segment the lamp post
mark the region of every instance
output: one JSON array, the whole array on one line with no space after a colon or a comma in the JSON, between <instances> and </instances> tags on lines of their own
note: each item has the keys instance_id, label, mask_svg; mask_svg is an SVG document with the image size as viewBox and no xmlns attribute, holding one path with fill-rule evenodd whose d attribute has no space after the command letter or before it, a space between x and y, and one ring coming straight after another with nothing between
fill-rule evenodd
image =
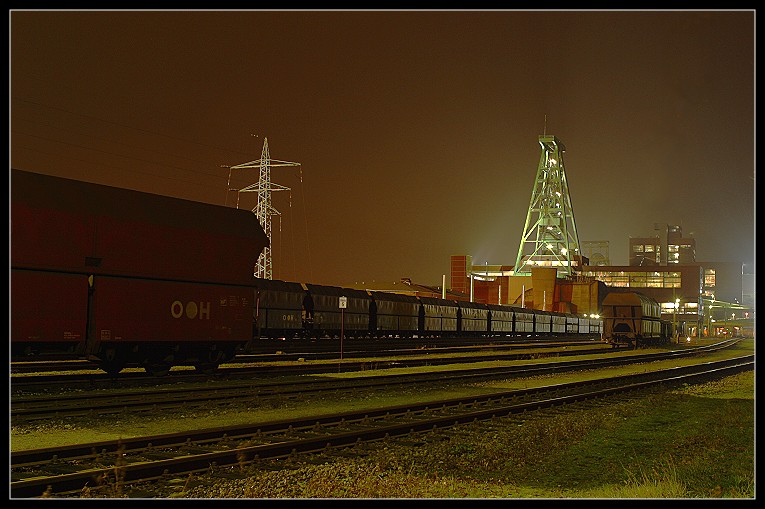
<instances>
[{"instance_id":1,"label":"lamp post","mask_svg":"<svg viewBox=\"0 0 765 509\"><path fill-rule=\"evenodd\" d=\"M735 322L735 313L732 313L732 321L731 326L732 330L731 333L731 337L734 337L735 335L735 327L736 329Z\"/></svg>"},{"instance_id":2,"label":"lamp post","mask_svg":"<svg viewBox=\"0 0 765 509\"><path fill-rule=\"evenodd\" d=\"M675 303L673 310L673 332L679 344L679 335L677 331L677 311L679 307L680 298L676 298Z\"/></svg>"}]
</instances>

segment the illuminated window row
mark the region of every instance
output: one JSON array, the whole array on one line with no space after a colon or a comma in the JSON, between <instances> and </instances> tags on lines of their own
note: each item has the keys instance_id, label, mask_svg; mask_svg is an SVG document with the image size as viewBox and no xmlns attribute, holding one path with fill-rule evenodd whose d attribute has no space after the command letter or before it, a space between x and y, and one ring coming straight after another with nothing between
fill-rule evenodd
<instances>
[{"instance_id":1,"label":"illuminated window row","mask_svg":"<svg viewBox=\"0 0 765 509\"><path fill-rule=\"evenodd\" d=\"M672 314L676 312L678 314L698 314L698 302L681 302L676 311L674 302L666 302L661 304L661 314Z\"/></svg>"},{"instance_id":2,"label":"illuminated window row","mask_svg":"<svg viewBox=\"0 0 765 509\"><path fill-rule=\"evenodd\" d=\"M680 288L682 284L680 272L631 272L627 273L623 272L592 272L587 272L583 275L593 276L608 286L615 287L656 288Z\"/></svg>"}]
</instances>

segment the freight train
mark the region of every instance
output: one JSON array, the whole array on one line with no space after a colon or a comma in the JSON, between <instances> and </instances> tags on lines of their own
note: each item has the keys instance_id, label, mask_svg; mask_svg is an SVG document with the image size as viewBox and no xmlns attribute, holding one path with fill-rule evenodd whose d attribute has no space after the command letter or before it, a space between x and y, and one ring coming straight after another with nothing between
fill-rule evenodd
<instances>
[{"instance_id":1,"label":"freight train","mask_svg":"<svg viewBox=\"0 0 765 509\"><path fill-rule=\"evenodd\" d=\"M253 212L11 169L10 351L12 360L40 358L42 354L68 354L88 359L108 373L115 374L128 366L140 366L153 375L165 375L173 365L192 365L207 374L264 338L294 338L371 337L436 338L463 335L547 336L560 335L600 338L603 325L598 319L511 307L255 278L252 269L269 241Z\"/></svg>"},{"instance_id":2,"label":"freight train","mask_svg":"<svg viewBox=\"0 0 765 509\"><path fill-rule=\"evenodd\" d=\"M654 346L669 343L672 333L672 322L661 319L661 309L659 304L653 299L639 292L633 291L621 291L613 289L602 300L603 332L603 340L615 347L626 345L635 348L643 346Z\"/></svg>"},{"instance_id":3,"label":"freight train","mask_svg":"<svg viewBox=\"0 0 765 509\"><path fill-rule=\"evenodd\" d=\"M254 278L254 339L314 339L343 337L354 338L439 338L447 336L456 337L555 337L602 338L602 320L598 318L509 306L404 294Z\"/></svg>"}]
</instances>

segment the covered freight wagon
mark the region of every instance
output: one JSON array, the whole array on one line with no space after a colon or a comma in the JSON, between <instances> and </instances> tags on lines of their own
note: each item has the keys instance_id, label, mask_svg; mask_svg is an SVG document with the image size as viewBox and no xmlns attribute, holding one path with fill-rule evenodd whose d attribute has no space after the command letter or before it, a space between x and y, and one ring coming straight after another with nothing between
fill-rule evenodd
<instances>
[{"instance_id":1,"label":"covered freight wagon","mask_svg":"<svg viewBox=\"0 0 765 509\"><path fill-rule=\"evenodd\" d=\"M485 335L489 330L489 310L486 304L462 301L456 301L459 309L458 320L458 329L465 335Z\"/></svg>"},{"instance_id":2,"label":"covered freight wagon","mask_svg":"<svg viewBox=\"0 0 765 509\"><path fill-rule=\"evenodd\" d=\"M509 335L513 333L513 323L514 317L513 308L506 306L495 304L488 304L488 308L490 313L490 332L494 335Z\"/></svg>"},{"instance_id":3,"label":"covered freight wagon","mask_svg":"<svg viewBox=\"0 0 765 509\"><path fill-rule=\"evenodd\" d=\"M255 294L255 305L253 309L253 316L255 325L254 338L266 337L273 338L288 338L301 337L303 333L303 309L306 291L300 283L258 278L254 278Z\"/></svg>"},{"instance_id":4,"label":"covered freight wagon","mask_svg":"<svg viewBox=\"0 0 765 509\"><path fill-rule=\"evenodd\" d=\"M579 319L577 315L572 313L568 313L565 315L566 323L566 331L567 335L575 335L579 333Z\"/></svg>"},{"instance_id":5,"label":"covered freight wagon","mask_svg":"<svg viewBox=\"0 0 765 509\"><path fill-rule=\"evenodd\" d=\"M664 323L661 319L661 309L656 300L639 292L611 290L602 301L603 316L603 327L602 331L603 339L612 345L627 344L634 347L663 343L669 340Z\"/></svg>"},{"instance_id":6,"label":"covered freight wagon","mask_svg":"<svg viewBox=\"0 0 765 509\"><path fill-rule=\"evenodd\" d=\"M517 334L530 336L534 331L534 314L533 310L525 308L514 308L514 330Z\"/></svg>"},{"instance_id":7,"label":"covered freight wagon","mask_svg":"<svg viewBox=\"0 0 765 509\"><path fill-rule=\"evenodd\" d=\"M418 333L421 302L416 296L377 291L369 291L372 301L370 329L378 336L389 336L412 337Z\"/></svg>"},{"instance_id":8,"label":"covered freight wagon","mask_svg":"<svg viewBox=\"0 0 765 509\"><path fill-rule=\"evenodd\" d=\"M448 300L432 297L420 297L423 306L420 317L420 329L425 335L432 334L440 334L444 332L457 332L457 322L458 306L456 301Z\"/></svg>"},{"instance_id":9,"label":"covered freight wagon","mask_svg":"<svg viewBox=\"0 0 765 509\"><path fill-rule=\"evenodd\" d=\"M70 352L93 360L110 372L116 372L126 365L142 365L150 372L163 373L175 364L192 364L205 371L232 356L235 348L252 338L252 270L268 240L253 212L11 169L11 357Z\"/></svg>"},{"instance_id":10,"label":"covered freight wagon","mask_svg":"<svg viewBox=\"0 0 765 509\"><path fill-rule=\"evenodd\" d=\"M315 337L331 337L343 334L350 337L354 336L358 337L369 335L369 317L371 301L371 297L366 291L354 289L303 283L307 293L304 305L305 311L305 326L308 333ZM341 309L341 297L344 297L345 307Z\"/></svg>"},{"instance_id":11,"label":"covered freight wagon","mask_svg":"<svg viewBox=\"0 0 765 509\"><path fill-rule=\"evenodd\" d=\"M536 335L540 335L549 336L552 330L551 325L551 321L552 317L550 313L539 310L533 310L534 318L534 331Z\"/></svg>"},{"instance_id":12,"label":"covered freight wagon","mask_svg":"<svg viewBox=\"0 0 765 509\"><path fill-rule=\"evenodd\" d=\"M22 171L13 169L11 175L11 268L50 270L82 273L164 278L177 280L239 284L249 284L259 255L268 244L268 240L255 215L249 211Z\"/></svg>"}]
</instances>

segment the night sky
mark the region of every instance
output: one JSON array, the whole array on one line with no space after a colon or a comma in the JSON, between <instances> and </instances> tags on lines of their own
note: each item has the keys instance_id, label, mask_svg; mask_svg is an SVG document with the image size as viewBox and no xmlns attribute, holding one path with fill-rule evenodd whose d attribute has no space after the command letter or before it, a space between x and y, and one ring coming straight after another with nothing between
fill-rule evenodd
<instances>
[{"instance_id":1,"label":"night sky","mask_svg":"<svg viewBox=\"0 0 765 509\"><path fill-rule=\"evenodd\" d=\"M257 160L267 136L271 158L301 163L300 167L272 168L272 181L292 189L274 194L273 204L283 215L273 219L273 278L333 285L397 281L404 276L423 284L440 284L452 255L471 254L476 264L515 264L540 154L538 135L555 134L566 145L565 167L580 241L609 240L611 264L627 265L629 236L654 236L654 223L682 224L683 234L696 238L697 260L753 264L755 240L754 10L729 11L10 11L9 120L10 166L24 170L221 205L236 203L236 193L227 193L228 166ZM241 188L258 180L257 169L235 172L231 187ZM240 208L254 208L254 193L241 194Z\"/></svg>"}]
</instances>

